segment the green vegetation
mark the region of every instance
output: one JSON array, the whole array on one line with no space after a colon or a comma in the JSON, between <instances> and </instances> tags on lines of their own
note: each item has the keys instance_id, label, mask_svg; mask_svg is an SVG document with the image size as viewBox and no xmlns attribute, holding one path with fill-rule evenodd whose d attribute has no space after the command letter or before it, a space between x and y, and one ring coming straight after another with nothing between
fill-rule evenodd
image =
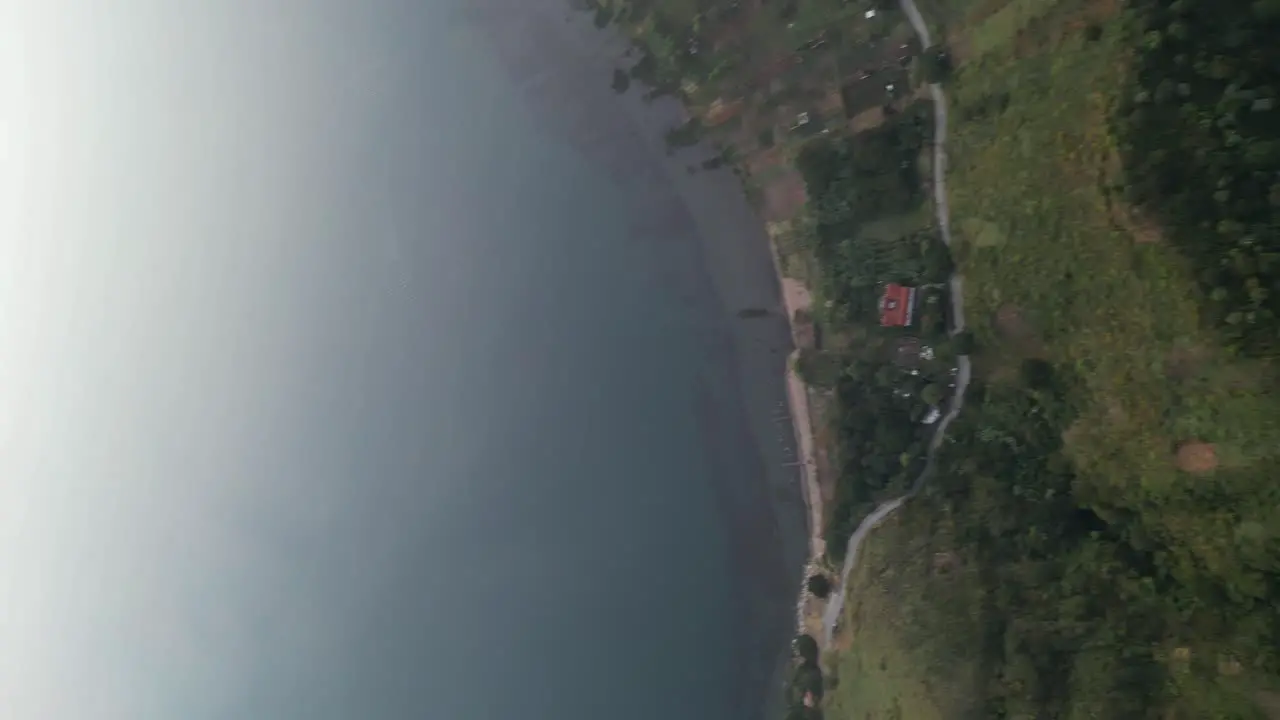
<instances>
[{"instance_id":1,"label":"green vegetation","mask_svg":"<svg viewBox=\"0 0 1280 720\"><path fill-rule=\"evenodd\" d=\"M1118 123L1126 169L1125 195L1167 231L1168 238L1193 260L1213 318L1225 324L1224 334L1243 351L1273 357L1280 354L1280 240L1280 44L1280 3L1275 0L1228 0L1210 5L1192 0L1144 0L1136 29L1143 32L1136 72L1137 90L1124 98Z\"/></svg>"},{"instance_id":2,"label":"green vegetation","mask_svg":"<svg viewBox=\"0 0 1280 720\"><path fill-rule=\"evenodd\" d=\"M905 235L866 232L875 220L909 214L919 208L924 198L917 160L928 137L930 125L925 105L916 104L904 111L891 113L883 125L859 134L835 139L817 139L801 148L795 163L804 178L810 202L813 229L807 247L820 269L817 293L832 303L831 317L843 322L873 319L880 285L888 281L913 283L944 279L949 263L946 250L932 232L922 228Z\"/></svg>"},{"instance_id":3,"label":"green vegetation","mask_svg":"<svg viewBox=\"0 0 1280 720\"><path fill-rule=\"evenodd\" d=\"M829 557L841 561L848 536L877 503L904 493L923 467L931 426L921 423L931 408L943 403L946 393L943 382L950 364L946 351L933 362L921 362L913 350L905 355L905 362L893 362L902 340L931 342L945 349L945 295L938 291L926 294L920 305L921 322L910 333L900 328L880 328L876 323L879 295L886 282L919 283L944 280L951 265L946 248L927 225L883 221L913 216L925 198L917 160L928 139L929 119L926 106L916 104L899 111L891 107L884 125L849 137L815 139L801 149L795 162L804 178L810 202L810 231L804 248L816 261L815 292L826 300L825 321L837 327L857 327L860 334L853 347L823 354L838 359L843 369L834 381L820 384L833 389L839 478L825 531ZM816 373L801 373L807 379Z\"/></svg>"},{"instance_id":4,"label":"green vegetation","mask_svg":"<svg viewBox=\"0 0 1280 720\"><path fill-rule=\"evenodd\" d=\"M819 717L803 698L822 698L827 718L1280 718L1280 374L1280 4L1275 0L918 0L940 44L913 56L895 3L833 0L598 0L635 40L641 57L629 74L656 92L681 93L696 117L667 137L674 149L711 136L733 148L761 198L801 175L809 203L778 235L787 267L811 285L822 346L800 354L797 371L829 398L835 495L825 528L831 560L839 562L848 534L877 503L905 492L923 466L931 410L947 401L955 354L972 354L975 373L964 411L951 427L931 484L874 534L858 569L824 684L813 645L800 641L788 691L789 718ZM906 63L917 82L945 82L952 122L948 182L955 245L948 253L932 227L926 192L931 110L907 84ZM908 331L875 323L880 288L888 281L922 287L916 325ZM964 275L967 332L948 338L945 280L953 266Z\"/></svg>"},{"instance_id":5,"label":"green vegetation","mask_svg":"<svg viewBox=\"0 0 1280 720\"><path fill-rule=\"evenodd\" d=\"M968 53L952 80L951 206L958 234L957 261L966 278L968 317L977 341L977 382L944 454L934 491L910 511L947 519L953 530L939 550L963 558L977 570L954 593L972 598L982 653L953 656L984 670L975 689L982 716L1264 718L1261 700L1278 675L1280 547L1274 528L1280 496L1271 480L1280 462L1280 404L1270 357L1277 333L1264 288L1275 282L1267 256L1277 251L1276 215L1258 169L1278 126L1249 123L1255 111L1236 92L1264 94L1277 68L1273 46L1259 39L1276 27L1262 25L1249 3L1214 5L1190 52L1155 43L1149 32L1178 21L1164 2L1138 3L1125 15L1109 3L1063 0L978 8L948 20ZM1196 52L1236 68L1239 73L1197 85L1176 67L1195 74Z\"/></svg>"},{"instance_id":6,"label":"green vegetation","mask_svg":"<svg viewBox=\"0 0 1280 720\"><path fill-rule=\"evenodd\" d=\"M816 663L818 659L819 649L817 642L812 636L806 635L800 635L795 639L793 648L795 656L805 663Z\"/></svg>"},{"instance_id":7,"label":"green vegetation","mask_svg":"<svg viewBox=\"0 0 1280 720\"><path fill-rule=\"evenodd\" d=\"M950 76L952 69L951 58L944 47L934 46L926 49L919 59L923 81L932 84L944 82Z\"/></svg>"},{"instance_id":8,"label":"green vegetation","mask_svg":"<svg viewBox=\"0 0 1280 720\"><path fill-rule=\"evenodd\" d=\"M831 581L825 574L815 574L810 576L806 582L807 590L816 597L824 599L828 597L832 589Z\"/></svg>"},{"instance_id":9,"label":"green vegetation","mask_svg":"<svg viewBox=\"0 0 1280 720\"><path fill-rule=\"evenodd\" d=\"M979 711L975 688L981 684L976 665L970 659L983 642L976 629L982 616L976 566L946 553L945 548L952 544L947 517L929 506L910 503L867 538L849 583L857 590L849 595L837 646L830 652L826 717L835 720L864 720L868 717L907 720L939 720L943 718L990 718Z\"/></svg>"},{"instance_id":10,"label":"green vegetation","mask_svg":"<svg viewBox=\"0 0 1280 720\"><path fill-rule=\"evenodd\" d=\"M822 715L819 706L826 690L822 673L818 666L819 648L814 638L808 635L800 635L793 642L793 662L785 690L788 720L821 720Z\"/></svg>"}]
</instances>

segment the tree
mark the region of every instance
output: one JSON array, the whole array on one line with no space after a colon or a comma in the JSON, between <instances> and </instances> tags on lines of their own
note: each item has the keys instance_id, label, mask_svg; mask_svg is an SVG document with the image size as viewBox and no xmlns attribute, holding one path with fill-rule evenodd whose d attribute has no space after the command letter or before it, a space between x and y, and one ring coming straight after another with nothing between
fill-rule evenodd
<instances>
[{"instance_id":1,"label":"tree","mask_svg":"<svg viewBox=\"0 0 1280 720\"><path fill-rule=\"evenodd\" d=\"M793 642L793 648L797 657L806 663L816 663L819 653L819 648L815 639L811 636L807 634L801 634L796 637Z\"/></svg>"},{"instance_id":2,"label":"tree","mask_svg":"<svg viewBox=\"0 0 1280 720\"><path fill-rule=\"evenodd\" d=\"M822 599L826 599L829 595L832 589L831 582L825 574L816 573L808 578L806 585L809 592L816 597Z\"/></svg>"},{"instance_id":3,"label":"tree","mask_svg":"<svg viewBox=\"0 0 1280 720\"><path fill-rule=\"evenodd\" d=\"M1252 5L1253 14L1260 20L1267 21L1273 21L1280 18L1280 0L1256 0Z\"/></svg>"},{"instance_id":4,"label":"tree","mask_svg":"<svg viewBox=\"0 0 1280 720\"><path fill-rule=\"evenodd\" d=\"M1053 367L1046 361L1036 358L1027 358L1022 362L1020 370L1023 381L1027 386L1033 389L1045 389L1051 386L1053 382Z\"/></svg>"},{"instance_id":5,"label":"tree","mask_svg":"<svg viewBox=\"0 0 1280 720\"><path fill-rule=\"evenodd\" d=\"M817 699L821 699L824 691L822 673L815 662L807 662L795 667L792 678L792 686L797 695L801 698L807 693L811 694Z\"/></svg>"},{"instance_id":6,"label":"tree","mask_svg":"<svg viewBox=\"0 0 1280 720\"><path fill-rule=\"evenodd\" d=\"M920 396L922 401L932 406L937 406L941 404L945 396L945 389L940 385L935 383L931 383L922 390Z\"/></svg>"},{"instance_id":7,"label":"tree","mask_svg":"<svg viewBox=\"0 0 1280 720\"><path fill-rule=\"evenodd\" d=\"M952 63L949 55L943 46L935 45L926 49L920 57L922 76L925 81L930 84L935 84L943 82L950 76L952 69Z\"/></svg>"}]
</instances>

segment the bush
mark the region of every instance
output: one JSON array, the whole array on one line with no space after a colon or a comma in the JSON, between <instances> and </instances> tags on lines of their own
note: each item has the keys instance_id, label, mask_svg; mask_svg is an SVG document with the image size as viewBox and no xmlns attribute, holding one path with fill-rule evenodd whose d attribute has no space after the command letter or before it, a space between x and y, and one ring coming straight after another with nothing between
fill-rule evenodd
<instances>
[{"instance_id":1,"label":"bush","mask_svg":"<svg viewBox=\"0 0 1280 720\"><path fill-rule=\"evenodd\" d=\"M811 636L807 634L802 634L797 636L793 642L793 648L796 656L800 658L806 663L816 663L818 658L819 650L816 640Z\"/></svg>"},{"instance_id":2,"label":"bush","mask_svg":"<svg viewBox=\"0 0 1280 720\"><path fill-rule=\"evenodd\" d=\"M950 57L943 46L932 46L924 51L920 57L922 76L927 83L934 84L944 82L949 76L952 69Z\"/></svg>"},{"instance_id":3,"label":"bush","mask_svg":"<svg viewBox=\"0 0 1280 720\"><path fill-rule=\"evenodd\" d=\"M1026 386L1033 389L1045 389L1051 387L1053 383L1053 367L1046 361L1036 358L1028 358L1021 363L1020 372L1023 381Z\"/></svg>"},{"instance_id":4,"label":"bush","mask_svg":"<svg viewBox=\"0 0 1280 720\"><path fill-rule=\"evenodd\" d=\"M924 388L920 394L921 400L931 406L937 406L941 404L945 397L945 389L940 385L935 383L931 383Z\"/></svg>"},{"instance_id":5,"label":"bush","mask_svg":"<svg viewBox=\"0 0 1280 720\"><path fill-rule=\"evenodd\" d=\"M819 388L828 389L834 388L842 377L845 365L840 355L832 352L825 352L808 348L804 348L797 357L795 368L798 375L808 385Z\"/></svg>"},{"instance_id":6,"label":"bush","mask_svg":"<svg viewBox=\"0 0 1280 720\"><path fill-rule=\"evenodd\" d=\"M806 584L808 591L813 595L821 599L826 599L830 594L832 587L830 580L826 575L818 573L809 577Z\"/></svg>"},{"instance_id":7,"label":"bush","mask_svg":"<svg viewBox=\"0 0 1280 720\"><path fill-rule=\"evenodd\" d=\"M808 693L813 695L815 699L821 699L824 692L822 673L815 662L806 662L794 668L788 688L788 704L794 706L802 705L804 696Z\"/></svg>"}]
</instances>

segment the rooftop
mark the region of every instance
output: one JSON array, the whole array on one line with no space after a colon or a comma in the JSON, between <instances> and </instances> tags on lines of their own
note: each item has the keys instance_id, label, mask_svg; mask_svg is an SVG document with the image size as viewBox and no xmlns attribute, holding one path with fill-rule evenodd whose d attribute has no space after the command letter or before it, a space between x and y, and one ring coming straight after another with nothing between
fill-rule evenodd
<instances>
[{"instance_id":1,"label":"rooftop","mask_svg":"<svg viewBox=\"0 0 1280 720\"><path fill-rule=\"evenodd\" d=\"M885 286L879 305L880 313L880 325L887 327L905 327L910 325L912 321L916 294L916 288L890 283Z\"/></svg>"}]
</instances>

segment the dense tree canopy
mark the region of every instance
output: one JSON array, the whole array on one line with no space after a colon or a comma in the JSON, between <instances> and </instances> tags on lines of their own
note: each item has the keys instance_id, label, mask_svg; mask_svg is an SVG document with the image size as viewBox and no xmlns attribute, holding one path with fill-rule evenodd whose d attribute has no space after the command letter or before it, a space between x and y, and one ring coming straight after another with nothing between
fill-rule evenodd
<instances>
[{"instance_id":1,"label":"dense tree canopy","mask_svg":"<svg viewBox=\"0 0 1280 720\"><path fill-rule=\"evenodd\" d=\"M1275 0L1142 0L1139 5L1144 33L1135 87L1117 124L1124 140L1129 197L1155 218L1167 234L1197 262L1206 296L1224 329L1245 351L1273 356L1280 350L1280 161L1280 35L1280 3Z\"/></svg>"}]
</instances>

